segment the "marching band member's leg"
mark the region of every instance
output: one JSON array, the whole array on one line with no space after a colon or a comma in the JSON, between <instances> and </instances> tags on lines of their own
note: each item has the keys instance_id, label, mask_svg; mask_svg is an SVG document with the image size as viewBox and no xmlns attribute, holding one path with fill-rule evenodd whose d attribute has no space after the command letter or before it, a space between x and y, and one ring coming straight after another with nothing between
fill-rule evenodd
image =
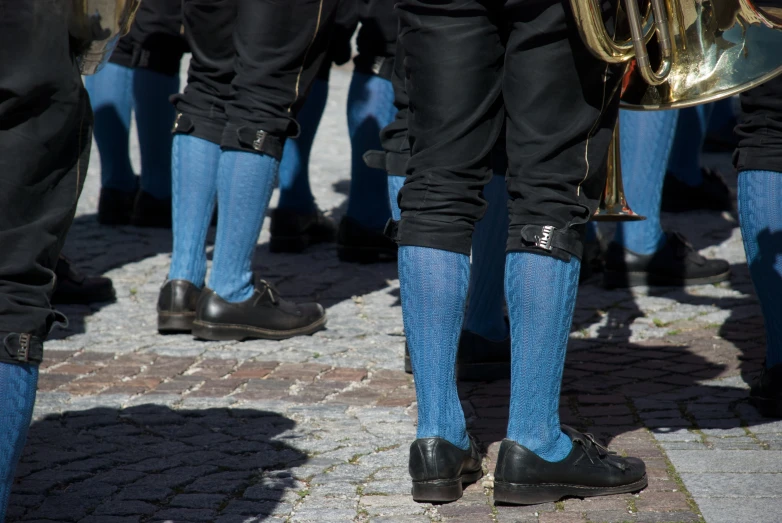
<instances>
[{"instance_id":1,"label":"marching band member's leg","mask_svg":"<svg viewBox=\"0 0 782 523\"><path fill-rule=\"evenodd\" d=\"M782 78L778 77L740 95L742 110L736 130L739 137L739 144L733 161L739 173L738 197L740 225L750 273L763 314L766 336L766 366L751 388L750 401L767 417L782 417L782 163L779 159L779 149L782 144L782 134L780 96L782 92Z\"/></svg>"},{"instance_id":2,"label":"marching band member's leg","mask_svg":"<svg viewBox=\"0 0 782 523\"><path fill-rule=\"evenodd\" d=\"M665 170L675 133L678 111L653 111L647 112L621 111L620 120L621 159L625 192L629 203L634 211L646 217L644 221L618 222L614 239L607 249L604 276L604 284L609 287L624 287L640 285L689 285L721 282L729 278L730 270L728 261L717 259L706 259L697 252L681 234L663 231L660 219L660 206Z\"/></svg>"}]
</instances>

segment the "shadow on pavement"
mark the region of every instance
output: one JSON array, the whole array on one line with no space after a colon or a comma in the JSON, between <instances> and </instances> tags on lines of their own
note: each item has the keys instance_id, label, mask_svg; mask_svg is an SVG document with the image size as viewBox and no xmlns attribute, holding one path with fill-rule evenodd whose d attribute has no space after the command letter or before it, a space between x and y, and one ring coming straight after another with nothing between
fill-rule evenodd
<instances>
[{"instance_id":1,"label":"shadow on pavement","mask_svg":"<svg viewBox=\"0 0 782 523\"><path fill-rule=\"evenodd\" d=\"M288 469L307 462L306 456L286 443L285 433L295 427L295 422L278 414L256 410L215 408L200 410L176 410L156 405L142 405L123 409L101 408L51 415L32 424L10 501L8 522L31 520L100 523L123 521L122 517L143 517L156 521L218 521L225 523L262 520L277 513L288 514L302 484L295 480Z\"/></svg>"}]
</instances>

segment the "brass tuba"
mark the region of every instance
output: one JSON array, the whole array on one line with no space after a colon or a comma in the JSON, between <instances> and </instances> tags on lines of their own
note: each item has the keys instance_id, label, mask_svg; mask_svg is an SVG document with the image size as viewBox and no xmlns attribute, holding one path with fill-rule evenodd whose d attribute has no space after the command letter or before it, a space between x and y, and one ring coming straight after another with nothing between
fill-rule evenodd
<instances>
[{"instance_id":1,"label":"brass tuba","mask_svg":"<svg viewBox=\"0 0 782 523\"><path fill-rule=\"evenodd\" d=\"M80 71L84 75L93 74L100 70L108 60L119 38L128 32L136 12L140 4L140 0L72 0L69 24L69 32L78 47L77 51Z\"/></svg>"},{"instance_id":2,"label":"brass tuba","mask_svg":"<svg viewBox=\"0 0 782 523\"><path fill-rule=\"evenodd\" d=\"M622 109L653 110L681 108L711 102L745 91L782 73L782 0L649 0L642 15L638 0L625 0L619 8L620 17L624 17L629 27L629 37L620 40L610 36L603 22L599 0L570 0L580 34L588 49L597 57L607 63L627 63L622 89L621 104ZM604 220L643 219L627 208L622 189L620 165L609 166L604 198L593 219ZM614 132L613 149L618 149L618 132ZM611 154L608 162L619 160L617 154Z\"/></svg>"}]
</instances>

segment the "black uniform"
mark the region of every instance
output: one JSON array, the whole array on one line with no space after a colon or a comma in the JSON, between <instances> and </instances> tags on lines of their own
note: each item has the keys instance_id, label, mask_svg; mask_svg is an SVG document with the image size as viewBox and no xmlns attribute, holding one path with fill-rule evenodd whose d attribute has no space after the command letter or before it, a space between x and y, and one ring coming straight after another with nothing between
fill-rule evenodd
<instances>
[{"instance_id":1,"label":"black uniform","mask_svg":"<svg viewBox=\"0 0 782 523\"><path fill-rule=\"evenodd\" d=\"M530 0L436 2L401 0L397 6L401 24L399 42L410 105L407 119L410 156L404 173L409 176L400 194L402 217L397 236L400 245L415 245L469 254L473 227L486 210L481 190L491 177L491 154L505 127L505 142L509 163L507 183L511 199L509 206L511 223L507 247L510 252L528 250L564 258L581 255L583 227L597 207L603 187L607 152L618 110L617 86L621 71L594 58L582 43L567 3ZM554 227L553 233L541 234L544 225ZM540 237L552 238L542 245Z\"/></svg>"},{"instance_id":2,"label":"black uniform","mask_svg":"<svg viewBox=\"0 0 782 523\"><path fill-rule=\"evenodd\" d=\"M175 132L193 135L220 145L225 149L259 152L280 159L285 138L298 135L298 126L294 117L313 81L327 57L331 33L339 0L291 0L284 2L259 2L251 0L183 0L184 30L192 55L187 84L184 93L175 97L175 105L178 112Z\"/></svg>"},{"instance_id":3,"label":"black uniform","mask_svg":"<svg viewBox=\"0 0 782 523\"><path fill-rule=\"evenodd\" d=\"M59 315L51 308L49 299L55 283L53 270L74 215L87 170L91 143L92 114L75 59L76 42L72 42L68 32L69 2L57 2L0 0L0 247L0 361L37 363L41 361L43 341Z\"/></svg>"}]
</instances>

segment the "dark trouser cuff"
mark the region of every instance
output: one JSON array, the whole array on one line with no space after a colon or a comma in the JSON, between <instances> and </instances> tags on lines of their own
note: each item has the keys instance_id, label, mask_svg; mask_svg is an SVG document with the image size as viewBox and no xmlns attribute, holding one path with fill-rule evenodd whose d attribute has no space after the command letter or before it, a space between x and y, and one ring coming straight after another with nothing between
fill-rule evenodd
<instances>
[{"instance_id":1,"label":"dark trouser cuff","mask_svg":"<svg viewBox=\"0 0 782 523\"><path fill-rule=\"evenodd\" d=\"M397 235L397 243L401 246L418 246L470 255L472 239L472 229L459 224L403 217L399 224Z\"/></svg>"},{"instance_id":2,"label":"dark trouser cuff","mask_svg":"<svg viewBox=\"0 0 782 523\"><path fill-rule=\"evenodd\" d=\"M43 340L36 336L26 333L0 333L0 339L3 341L0 345L0 362L16 364L30 364L37 365L41 363L43 354Z\"/></svg>"},{"instance_id":3,"label":"dark trouser cuff","mask_svg":"<svg viewBox=\"0 0 782 523\"><path fill-rule=\"evenodd\" d=\"M583 252L583 234L572 228L559 229L552 226L544 226L527 224L522 226L511 226L506 246L506 252L531 252L551 256L567 262L574 256L580 260Z\"/></svg>"},{"instance_id":4,"label":"dark trouser cuff","mask_svg":"<svg viewBox=\"0 0 782 523\"><path fill-rule=\"evenodd\" d=\"M393 75L394 65L394 56L389 57L379 56L367 56L359 54L354 60L355 71L365 74L372 75L376 75L387 80L391 81Z\"/></svg>"},{"instance_id":5,"label":"dark trouser cuff","mask_svg":"<svg viewBox=\"0 0 782 523\"><path fill-rule=\"evenodd\" d=\"M136 43L124 43L124 39L121 39L109 62L129 68L134 68L146 69L170 76L179 76L181 60L185 50L181 39L177 37L162 37L152 42L151 49Z\"/></svg>"},{"instance_id":6,"label":"dark trouser cuff","mask_svg":"<svg viewBox=\"0 0 782 523\"><path fill-rule=\"evenodd\" d=\"M257 153L270 156L280 161L282 156L285 138L278 137L260 129L255 128L245 125L239 126L229 123L224 128L221 139L219 143L223 149Z\"/></svg>"},{"instance_id":7,"label":"dark trouser cuff","mask_svg":"<svg viewBox=\"0 0 782 523\"><path fill-rule=\"evenodd\" d=\"M224 122L211 119L182 113L178 111L172 132L175 134L185 134L194 136L219 145L221 142L224 126Z\"/></svg>"}]
</instances>

